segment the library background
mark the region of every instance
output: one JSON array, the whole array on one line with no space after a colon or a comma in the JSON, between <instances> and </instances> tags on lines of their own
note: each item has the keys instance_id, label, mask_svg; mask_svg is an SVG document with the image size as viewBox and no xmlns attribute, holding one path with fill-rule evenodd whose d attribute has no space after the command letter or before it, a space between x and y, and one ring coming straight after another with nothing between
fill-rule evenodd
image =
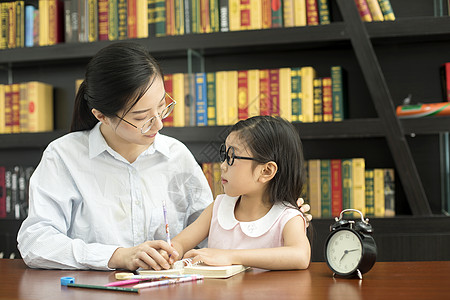
<instances>
[{"instance_id":1,"label":"library background","mask_svg":"<svg viewBox=\"0 0 450 300\"><path fill-rule=\"evenodd\" d=\"M77 85L84 76L85 66L98 50L118 40L131 40L146 46L164 70L166 90L179 102L171 118L166 121L162 133L176 138L187 145L203 169L215 194L219 193L217 151L230 125L240 119L260 114L280 115L293 123L302 138L308 177L304 198L312 205L312 261L324 261L323 248L330 226L341 210L349 207L361 209L373 226L379 261L450 260L450 252L443 250L450 247L450 160L449 143L450 117L446 115L446 102L450 102L450 21L448 0L339 0L167 0L81 0L75 1L29 0L0 2L0 257L19 258L16 240L17 232L27 213L27 182L48 143L68 132Z\"/></svg>"}]
</instances>

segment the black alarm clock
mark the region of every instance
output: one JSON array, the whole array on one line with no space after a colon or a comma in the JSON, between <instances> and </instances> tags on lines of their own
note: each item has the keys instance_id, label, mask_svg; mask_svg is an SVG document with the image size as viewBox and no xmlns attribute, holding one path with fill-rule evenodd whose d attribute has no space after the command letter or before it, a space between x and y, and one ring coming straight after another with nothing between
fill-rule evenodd
<instances>
[{"instance_id":1,"label":"black alarm clock","mask_svg":"<svg viewBox=\"0 0 450 300\"><path fill-rule=\"evenodd\" d=\"M362 280L362 275L370 270L376 262L377 248L374 240L372 236L373 229L368 219L364 219L363 213L355 209L345 209L340 214L340 216L335 218L335 223L330 226L330 232L325 244L325 260L330 269L334 272L333 276L350 277L358 276ZM347 212L355 212L361 214L361 220L343 220L343 214Z\"/></svg>"}]
</instances>

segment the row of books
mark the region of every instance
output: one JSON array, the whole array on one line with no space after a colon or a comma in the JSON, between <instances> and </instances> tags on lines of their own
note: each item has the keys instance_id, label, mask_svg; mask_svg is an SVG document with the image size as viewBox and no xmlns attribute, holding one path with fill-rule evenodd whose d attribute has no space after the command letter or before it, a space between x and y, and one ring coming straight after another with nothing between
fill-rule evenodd
<instances>
[{"instance_id":1,"label":"row of books","mask_svg":"<svg viewBox=\"0 0 450 300\"><path fill-rule=\"evenodd\" d=\"M319 217L326 218L338 216L343 209L353 208L362 212L365 217L390 217L395 216L395 192L394 169L386 168L365 169L365 158L352 158L350 159L313 159L307 161L307 187L305 196L311 207L311 213L315 218Z\"/></svg>"},{"instance_id":2,"label":"row of books","mask_svg":"<svg viewBox=\"0 0 450 300\"><path fill-rule=\"evenodd\" d=\"M28 166L22 166L16 165L14 166L0 166L0 218L23 219L28 215L28 189L30 177L34 171L34 167Z\"/></svg>"},{"instance_id":3,"label":"row of books","mask_svg":"<svg viewBox=\"0 0 450 300\"><path fill-rule=\"evenodd\" d=\"M392 8L391 4L389 0L355 0L361 18L364 22L383 21L395 21L395 15Z\"/></svg>"},{"instance_id":4,"label":"row of books","mask_svg":"<svg viewBox=\"0 0 450 300\"><path fill-rule=\"evenodd\" d=\"M53 86L42 82L33 81L27 82L11 84L0 84L0 134L7 133L34 132L51 131L54 129L53 102Z\"/></svg>"},{"instance_id":5,"label":"row of books","mask_svg":"<svg viewBox=\"0 0 450 300\"><path fill-rule=\"evenodd\" d=\"M280 116L291 122L307 122L342 121L345 117L346 98L345 75L341 66L332 66L329 77L320 78L312 66L269 69L258 69L234 71L224 71L190 74L178 73L165 75L165 89L177 102L173 113L165 121L165 126L181 127L186 126L201 126L230 125L235 123L239 120L258 115L269 115Z\"/></svg>"}]
</instances>

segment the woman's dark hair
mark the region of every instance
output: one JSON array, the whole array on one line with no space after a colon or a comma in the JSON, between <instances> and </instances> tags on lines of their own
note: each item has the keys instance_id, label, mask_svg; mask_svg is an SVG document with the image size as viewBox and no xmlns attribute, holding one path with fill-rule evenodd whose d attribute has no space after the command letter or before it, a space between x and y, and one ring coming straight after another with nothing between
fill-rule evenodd
<instances>
[{"instance_id":1,"label":"woman's dark hair","mask_svg":"<svg viewBox=\"0 0 450 300\"><path fill-rule=\"evenodd\" d=\"M125 109L125 114L130 110L145 93L158 75L162 78L162 72L159 66L155 60L144 47L139 44L130 42L121 42L112 44L100 50L90 61L87 66L85 77L76 95L70 131L72 132L92 129L98 121L92 113L92 108L95 108L107 117L114 117L121 110Z\"/></svg>"},{"instance_id":2,"label":"woman's dark hair","mask_svg":"<svg viewBox=\"0 0 450 300\"><path fill-rule=\"evenodd\" d=\"M277 164L278 168L277 172L272 180L268 183L268 190L271 203L282 202L291 206L297 208L296 201L301 195L305 178L304 160L301 140L298 133L291 123L279 117L265 116L257 116L248 119L240 121L230 128L230 132L236 132L239 138L244 141L251 153L253 158L259 163L265 163L273 161Z\"/></svg>"}]
</instances>

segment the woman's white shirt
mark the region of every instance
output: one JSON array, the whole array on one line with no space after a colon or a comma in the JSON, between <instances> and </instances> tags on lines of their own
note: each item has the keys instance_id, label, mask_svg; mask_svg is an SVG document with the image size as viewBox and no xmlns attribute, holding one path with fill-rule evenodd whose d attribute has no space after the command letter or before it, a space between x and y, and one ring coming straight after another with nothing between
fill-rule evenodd
<instances>
[{"instance_id":1,"label":"woman's white shirt","mask_svg":"<svg viewBox=\"0 0 450 300\"><path fill-rule=\"evenodd\" d=\"M27 266L40 268L79 269L98 269L108 270L107 264L117 247L132 247L149 240L166 240L162 201L166 199L170 231L173 237L177 234L197 217L213 200L208 183L200 167L186 146L172 138L157 133L154 143L131 164L107 145L100 131L98 123L92 130L70 133L50 143L30 180L29 202L29 214L19 230L18 239L18 247Z\"/></svg>"}]
</instances>

